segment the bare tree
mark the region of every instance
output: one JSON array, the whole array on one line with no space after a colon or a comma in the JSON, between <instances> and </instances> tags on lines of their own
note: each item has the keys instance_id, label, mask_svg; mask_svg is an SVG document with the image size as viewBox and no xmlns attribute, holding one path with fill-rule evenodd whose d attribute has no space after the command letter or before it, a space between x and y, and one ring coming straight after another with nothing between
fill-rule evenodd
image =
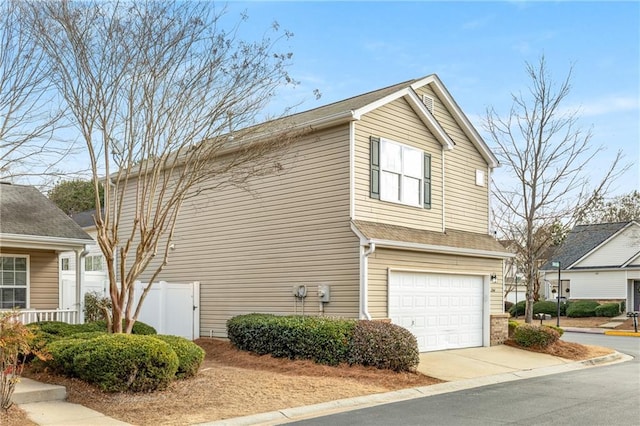
<instances>
[{"instance_id":1,"label":"bare tree","mask_svg":"<svg viewBox=\"0 0 640 426\"><path fill-rule=\"evenodd\" d=\"M70 143L62 144L53 139L54 132L63 114L53 99L54 95L49 90L50 78L50 70L43 66L42 53L28 37L24 30L18 9L18 3L14 0L0 1L0 180L28 182L37 178L37 184L44 185L61 174L57 168L62 160L71 150Z\"/></svg>"},{"instance_id":2,"label":"bare tree","mask_svg":"<svg viewBox=\"0 0 640 426\"><path fill-rule=\"evenodd\" d=\"M537 65L526 63L526 72L531 84L527 93L512 94L512 106L507 116L502 119L492 107L487 110L485 125L495 147L496 154L516 182L512 186L507 182L496 182L493 195L497 202L495 215L498 229L506 238L517 241L517 261L522 265L527 287L525 318L528 323L532 321L533 307L540 285L539 269L541 260L545 260L545 253L559 231L558 227L567 230L580 218L587 207L596 199L606 193L611 182L623 172L620 167L621 151L608 167L599 164L598 168L606 173L598 182L593 183L589 181L590 169L603 147L592 147L590 131L583 131L577 127L578 111L566 111L563 104L570 92L572 71L558 85L550 76L545 60L542 56Z\"/></svg>"},{"instance_id":3,"label":"bare tree","mask_svg":"<svg viewBox=\"0 0 640 426\"><path fill-rule=\"evenodd\" d=\"M224 14L208 2L64 2L30 3L27 8L34 36L46 53L48 65L54 71L56 87L72 113L75 125L85 141L95 188L104 179L104 200L96 198L97 241L106 259L112 305L109 321L112 332L131 332L150 286L146 288L139 300L134 300L134 282L143 275L152 284L167 264L175 226L182 205L189 197L227 185L246 186L250 178L268 173L277 173L281 168L279 161L296 134L274 127L253 125L279 86L293 82L287 71L292 54L276 51L277 43L291 36L288 32L281 33L277 24L273 25L274 40L267 35L255 42L239 41L238 30L246 15L228 31L221 27ZM278 131L278 137L267 137Z\"/></svg>"}]
</instances>

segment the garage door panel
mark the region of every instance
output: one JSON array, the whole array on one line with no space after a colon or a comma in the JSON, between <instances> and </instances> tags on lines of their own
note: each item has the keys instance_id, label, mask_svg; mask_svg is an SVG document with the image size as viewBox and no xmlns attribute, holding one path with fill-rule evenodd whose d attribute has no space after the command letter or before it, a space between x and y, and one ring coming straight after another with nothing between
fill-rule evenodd
<instances>
[{"instance_id":1,"label":"garage door panel","mask_svg":"<svg viewBox=\"0 0 640 426\"><path fill-rule=\"evenodd\" d=\"M420 351L427 351L478 346L482 346L483 326L483 282L481 277L405 272L391 272L389 284L389 314L393 322L410 330L416 337ZM400 306L394 301L401 300Z\"/></svg>"}]
</instances>

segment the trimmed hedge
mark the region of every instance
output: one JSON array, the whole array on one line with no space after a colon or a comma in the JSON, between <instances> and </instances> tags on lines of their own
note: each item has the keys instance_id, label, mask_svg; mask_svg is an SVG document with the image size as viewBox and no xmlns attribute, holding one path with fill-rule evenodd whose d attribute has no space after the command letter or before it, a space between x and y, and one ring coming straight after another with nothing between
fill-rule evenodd
<instances>
[{"instance_id":1,"label":"trimmed hedge","mask_svg":"<svg viewBox=\"0 0 640 426\"><path fill-rule=\"evenodd\" d=\"M227 333L230 340L237 348L260 354L270 354L275 357L284 357L292 359L311 359L319 363L333 365L346 361L349 348L349 342L356 320L338 320L321 317L277 316L269 314L248 314L234 317L227 321Z\"/></svg>"},{"instance_id":2,"label":"trimmed hedge","mask_svg":"<svg viewBox=\"0 0 640 426\"><path fill-rule=\"evenodd\" d=\"M552 329L559 333L560 338L564 333L564 329L563 329L560 327L555 326L551 325L543 325L543 327L547 327Z\"/></svg>"},{"instance_id":3,"label":"trimmed hedge","mask_svg":"<svg viewBox=\"0 0 640 426\"><path fill-rule=\"evenodd\" d=\"M554 329L547 326L537 326L529 324L523 324L515 328L513 336L513 340L520 346L525 347L530 347L545 348L558 340L561 335Z\"/></svg>"},{"instance_id":4,"label":"trimmed hedge","mask_svg":"<svg viewBox=\"0 0 640 426\"><path fill-rule=\"evenodd\" d=\"M611 303L605 303L596 307L594 311L596 316L601 317L614 317L620 315L620 304L613 302Z\"/></svg>"},{"instance_id":5,"label":"trimmed hedge","mask_svg":"<svg viewBox=\"0 0 640 426\"><path fill-rule=\"evenodd\" d=\"M189 340L180 336L166 335L155 335L152 337L161 340L168 344L175 352L179 362L175 377L180 379L195 376L205 356L205 352L201 347Z\"/></svg>"},{"instance_id":6,"label":"trimmed hedge","mask_svg":"<svg viewBox=\"0 0 640 426\"><path fill-rule=\"evenodd\" d=\"M558 305L557 301L546 300L548 301L542 301L536 302L533 306L533 314L535 315L541 313L548 314L553 317L557 317L558 311ZM560 301L560 315L563 316L566 314L567 304L568 303Z\"/></svg>"},{"instance_id":7,"label":"trimmed hedge","mask_svg":"<svg viewBox=\"0 0 640 426\"><path fill-rule=\"evenodd\" d=\"M404 328L388 323L372 321L360 321L348 319L335 319L322 317L278 316L267 314L250 314L233 317L227 323L227 333L230 340L237 348L259 354L270 354L275 357L286 357L292 359L311 359L319 363L334 365L344 362L376 366L380 368L389 368L397 371L414 369L418 362L418 354L417 343L414 336Z\"/></svg>"},{"instance_id":8,"label":"trimmed hedge","mask_svg":"<svg viewBox=\"0 0 640 426\"><path fill-rule=\"evenodd\" d=\"M516 309L517 311L517 315L524 315L526 302L524 299L523 301L520 301L516 304L515 304L510 308L509 312L512 317L516 317Z\"/></svg>"},{"instance_id":9,"label":"trimmed hedge","mask_svg":"<svg viewBox=\"0 0 640 426\"><path fill-rule=\"evenodd\" d=\"M415 336L406 329L394 324L383 322L362 320L357 323L354 329L348 360L349 364L358 364L366 366L372 366L382 369L390 369L396 371L414 371L419 362L419 353Z\"/></svg>"},{"instance_id":10,"label":"trimmed hedge","mask_svg":"<svg viewBox=\"0 0 640 426\"><path fill-rule=\"evenodd\" d=\"M591 317L596 316L595 310L599 306L599 302L588 300L581 300L570 303L567 309L566 316L574 318L581 317Z\"/></svg>"},{"instance_id":11,"label":"trimmed hedge","mask_svg":"<svg viewBox=\"0 0 640 426\"><path fill-rule=\"evenodd\" d=\"M81 379L94 384L104 391L111 392L120 392L124 391L143 392L165 389L174 378L179 364L178 357L173 349L165 342L151 336L119 334L108 334L94 339L80 341L73 360L73 374Z\"/></svg>"},{"instance_id":12,"label":"trimmed hedge","mask_svg":"<svg viewBox=\"0 0 640 426\"><path fill-rule=\"evenodd\" d=\"M514 304L513 302L507 301L505 299L504 304L504 312L510 312L510 311Z\"/></svg>"},{"instance_id":13,"label":"trimmed hedge","mask_svg":"<svg viewBox=\"0 0 640 426\"><path fill-rule=\"evenodd\" d=\"M515 330L520 324L517 321L513 320L509 320L508 323L508 337L510 338L512 337Z\"/></svg>"}]
</instances>

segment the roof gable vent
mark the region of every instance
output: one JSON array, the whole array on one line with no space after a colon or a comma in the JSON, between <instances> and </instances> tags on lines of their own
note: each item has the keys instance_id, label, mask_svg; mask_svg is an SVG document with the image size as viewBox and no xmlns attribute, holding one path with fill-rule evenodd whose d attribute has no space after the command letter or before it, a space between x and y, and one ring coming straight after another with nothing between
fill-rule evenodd
<instances>
[{"instance_id":1,"label":"roof gable vent","mask_svg":"<svg viewBox=\"0 0 640 426\"><path fill-rule=\"evenodd\" d=\"M432 115L434 111L434 98L425 94L423 94L422 97L422 101L428 110Z\"/></svg>"}]
</instances>

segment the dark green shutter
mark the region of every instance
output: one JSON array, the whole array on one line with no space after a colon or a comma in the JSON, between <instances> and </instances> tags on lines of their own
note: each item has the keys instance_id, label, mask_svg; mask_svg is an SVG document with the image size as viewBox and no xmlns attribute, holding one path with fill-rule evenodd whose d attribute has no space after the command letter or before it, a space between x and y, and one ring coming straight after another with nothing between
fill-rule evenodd
<instances>
[{"instance_id":1,"label":"dark green shutter","mask_svg":"<svg viewBox=\"0 0 640 426\"><path fill-rule=\"evenodd\" d=\"M370 198L380 199L380 139L376 137L371 136L370 139Z\"/></svg>"},{"instance_id":2,"label":"dark green shutter","mask_svg":"<svg viewBox=\"0 0 640 426\"><path fill-rule=\"evenodd\" d=\"M430 154L424 153L424 192L423 196L424 202L424 208L431 209L431 158Z\"/></svg>"}]
</instances>

